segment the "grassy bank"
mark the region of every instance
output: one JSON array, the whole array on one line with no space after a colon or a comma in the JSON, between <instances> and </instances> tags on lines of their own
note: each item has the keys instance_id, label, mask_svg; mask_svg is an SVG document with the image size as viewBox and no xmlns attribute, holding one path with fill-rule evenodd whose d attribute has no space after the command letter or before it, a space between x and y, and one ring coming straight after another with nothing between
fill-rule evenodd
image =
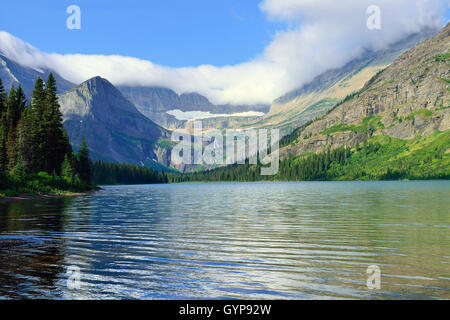
<instances>
[{"instance_id":1,"label":"grassy bank","mask_svg":"<svg viewBox=\"0 0 450 320\"><path fill-rule=\"evenodd\" d=\"M82 182L78 179L69 179L54 175L49 175L48 173L42 172L35 174L20 174L15 172L12 174L3 176L1 180L0 199L16 197L22 198L51 195L54 196L61 196L79 194L91 191L96 188Z\"/></svg>"}]
</instances>

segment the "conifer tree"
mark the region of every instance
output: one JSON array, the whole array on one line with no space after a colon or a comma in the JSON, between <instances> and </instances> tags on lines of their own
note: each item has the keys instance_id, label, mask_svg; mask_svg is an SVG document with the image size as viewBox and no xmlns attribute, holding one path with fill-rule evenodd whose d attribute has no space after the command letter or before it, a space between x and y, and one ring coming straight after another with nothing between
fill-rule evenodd
<instances>
[{"instance_id":1,"label":"conifer tree","mask_svg":"<svg viewBox=\"0 0 450 320\"><path fill-rule=\"evenodd\" d=\"M7 131L6 121L7 99L7 94L4 89L1 79L0 80L0 175L2 179L5 177L6 166L7 162L7 153L6 146L7 134L6 129Z\"/></svg>"},{"instance_id":2,"label":"conifer tree","mask_svg":"<svg viewBox=\"0 0 450 320\"><path fill-rule=\"evenodd\" d=\"M74 154L66 131L63 125L63 121L57 96L56 82L54 76L50 73L46 86L41 78L37 79L30 104L26 106L26 97L20 84L16 90L13 86L7 95L0 80L0 186L4 187L23 188L28 188L27 178L40 179L46 175L32 175L44 170L50 174L55 174L53 182L58 181L56 175L62 175L66 180L70 188L76 188L90 186L91 180L91 171L88 147L84 139L78 155Z\"/></svg>"},{"instance_id":3,"label":"conifer tree","mask_svg":"<svg viewBox=\"0 0 450 320\"><path fill-rule=\"evenodd\" d=\"M22 163L21 159L19 158L15 166L11 171L11 176L13 180L16 185L16 187L18 187L22 186L25 182L26 174L26 170Z\"/></svg>"},{"instance_id":4,"label":"conifer tree","mask_svg":"<svg viewBox=\"0 0 450 320\"><path fill-rule=\"evenodd\" d=\"M16 128L11 125L10 126L8 133L6 146L7 154L7 168L8 170L12 170L16 165L18 154L18 150L16 142Z\"/></svg>"},{"instance_id":5,"label":"conifer tree","mask_svg":"<svg viewBox=\"0 0 450 320\"><path fill-rule=\"evenodd\" d=\"M83 137L81 148L80 148L78 157L79 167L79 173L81 180L85 183L89 185L91 184L91 170L89 156L89 151L87 146L86 139Z\"/></svg>"},{"instance_id":6,"label":"conifer tree","mask_svg":"<svg viewBox=\"0 0 450 320\"><path fill-rule=\"evenodd\" d=\"M1 80L0 78L0 118L2 115L6 110L7 97L7 93L6 93Z\"/></svg>"},{"instance_id":7,"label":"conifer tree","mask_svg":"<svg viewBox=\"0 0 450 320\"><path fill-rule=\"evenodd\" d=\"M32 128L33 124L32 119L32 112L30 107L27 107L24 111L20 120L17 131L18 131L17 142L18 148L18 152L21 158L23 164L28 170L26 171L32 171L33 157L33 151L32 142L33 144L32 135Z\"/></svg>"},{"instance_id":8,"label":"conifer tree","mask_svg":"<svg viewBox=\"0 0 450 320\"><path fill-rule=\"evenodd\" d=\"M21 117L21 116L25 109L27 103L26 96L21 86L22 85L19 85L16 91L16 101L15 105L16 109L16 113L14 115L15 124L17 124Z\"/></svg>"},{"instance_id":9,"label":"conifer tree","mask_svg":"<svg viewBox=\"0 0 450 320\"><path fill-rule=\"evenodd\" d=\"M68 155L66 154L63 162L61 168L61 175L64 179L70 183L72 183L74 179L75 172L73 168L70 160Z\"/></svg>"},{"instance_id":10,"label":"conifer tree","mask_svg":"<svg viewBox=\"0 0 450 320\"><path fill-rule=\"evenodd\" d=\"M46 159L45 164L45 170L50 173L54 172L59 173L63 162L67 153L71 152L71 148L64 130L62 116L56 92L56 82L52 73L50 73L47 82L45 92L45 108L43 116L44 132L44 151Z\"/></svg>"},{"instance_id":11,"label":"conifer tree","mask_svg":"<svg viewBox=\"0 0 450 320\"><path fill-rule=\"evenodd\" d=\"M7 137L5 133L5 131L3 127L3 120L0 126L0 175L1 175L5 174L8 156L7 155L6 141ZM4 117L2 117L2 119L7 119Z\"/></svg>"},{"instance_id":12,"label":"conifer tree","mask_svg":"<svg viewBox=\"0 0 450 320\"><path fill-rule=\"evenodd\" d=\"M30 120L32 124L31 125L31 130L29 134L31 135L31 144L30 146L32 157L30 165L31 172L37 172L45 170L44 147L44 136L43 115L45 108L45 98L44 83L42 79L38 76L32 96Z\"/></svg>"},{"instance_id":13,"label":"conifer tree","mask_svg":"<svg viewBox=\"0 0 450 320\"><path fill-rule=\"evenodd\" d=\"M9 95L7 101L7 108L6 112L8 131L10 126L15 126L14 120L17 112L16 107L16 101L17 103L16 96L16 91L14 86L12 86L10 90Z\"/></svg>"}]
</instances>

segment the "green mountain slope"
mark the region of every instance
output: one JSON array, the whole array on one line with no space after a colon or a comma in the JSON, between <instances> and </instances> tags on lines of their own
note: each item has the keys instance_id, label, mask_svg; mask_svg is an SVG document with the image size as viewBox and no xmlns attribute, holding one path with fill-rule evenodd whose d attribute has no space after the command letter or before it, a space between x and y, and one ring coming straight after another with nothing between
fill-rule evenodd
<instances>
[{"instance_id":1,"label":"green mountain slope","mask_svg":"<svg viewBox=\"0 0 450 320\"><path fill-rule=\"evenodd\" d=\"M175 182L182 181L303 181L330 180L386 180L409 179L450 179L450 155L447 151L450 147L450 131L438 132L425 138L419 137L409 140L405 140L383 136L375 136L350 148L342 147L317 153L306 153L298 157L290 156L282 159L278 173L273 176L260 176L261 165L235 165L204 172L182 175L170 175L171 180Z\"/></svg>"},{"instance_id":2,"label":"green mountain slope","mask_svg":"<svg viewBox=\"0 0 450 320\"><path fill-rule=\"evenodd\" d=\"M389 179L450 179L450 23L438 34L401 55L396 61L384 70L378 73L359 91L350 95L326 114L315 120L308 123L282 139L280 152L282 158L278 174L271 177L260 176L258 165L237 165L208 172L172 178L190 181L202 180L207 181L221 180L230 181L279 180L346 180Z\"/></svg>"}]
</instances>

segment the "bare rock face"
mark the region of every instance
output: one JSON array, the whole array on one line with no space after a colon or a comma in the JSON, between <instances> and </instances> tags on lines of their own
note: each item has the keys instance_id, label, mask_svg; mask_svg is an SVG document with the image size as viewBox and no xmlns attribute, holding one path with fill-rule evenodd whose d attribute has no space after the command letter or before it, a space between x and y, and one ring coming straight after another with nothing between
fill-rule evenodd
<instances>
[{"instance_id":1,"label":"bare rock face","mask_svg":"<svg viewBox=\"0 0 450 320\"><path fill-rule=\"evenodd\" d=\"M169 167L171 163L171 154L170 149L165 148L157 145L155 149L154 150L156 157L156 161L164 166Z\"/></svg>"},{"instance_id":2,"label":"bare rock face","mask_svg":"<svg viewBox=\"0 0 450 320\"><path fill-rule=\"evenodd\" d=\"M112 84L105 79L96 76L73 89L58 96L64 120L64 124L72 144L77 148L81 143L83 137L85 137L94 160L103 160L142 165L150 161L159 160L156 152L158 140L170 137L168 132L141 114L132 103L127 100Z\"/></svg>"},{"instance_id":3,"label":"bare rock face","mask_svg":"<svg viewBox=\"0 0 450 320\"><path fill-rule=\"evenodd\" d=\"M284 95L273 102L269 113L256 123L255 126L262 127L270 126L281 128L284 136L284 132L288 134L294 130L330 110L345 97L353 92L361 89L367 81L373 77L378 72L394 62L400 55L409 50L426 39L438 33L439 30L432 28L424 28L419 32L411 35L391 45L387 48L379 50L367 50L362 54L345 65L339 68L329 70L319 75L301 87Z\"/></svg>"},{"instance_id":4,"label":"bare rock face","mask_svg":"<svg viewBox=\"0 0 450 320\"><path fill-rule=\"evenodd\" d=\"M385 135L402 139L411 139L417 136L427 137L437 131L445 131L450 129L450 23L440 33L416 46L399 57L394 63L371 79L360 91L346 101L340 104L327 114L316 120L304 129L295 143L283 150L283 154L300 154L304 152L317 152L345 145L352 146L374 135Z\"/></svg>"}]
</instances>

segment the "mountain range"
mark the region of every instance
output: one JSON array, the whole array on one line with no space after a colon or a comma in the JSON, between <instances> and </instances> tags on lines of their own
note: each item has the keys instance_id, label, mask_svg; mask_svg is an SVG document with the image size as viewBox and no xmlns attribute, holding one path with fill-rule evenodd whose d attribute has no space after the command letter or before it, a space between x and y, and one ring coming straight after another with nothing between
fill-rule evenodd
<instances>
[{"instance_id":1,"label":"mountain range","mask_svg":"<svg viewBox=\"0 0 450 320\"><path fill-rule=\"evenodd\" d=\"M174 116L166 112L173 110L179 110L183 112L196 111L209 112L213 114L232 114L250 111L266 113L270 110L270 105L214 105L205 97L197 93L184 93L180 95L168 88L160 87L121 86L118 86L118 88L128 100L135 104L140 112L156 123L166 128L172 129L176 128L185 127L187 120L179 120Z\"/></svg>"},{"instance_id":2,"label":"mountain range","mask_svg":"<svg viewBox=\"0 0 450 320\"><path fill-rule=\"evenodd\" d=\"M121 92L117 89L107 80L100 77L95 77L58 96L64 119L64 125L69 136L71 143L76 147L80 145L83 137L85 137L93 159L98 160L153 166L157 163L167 164L167 160L164 156L166 151L157 143L162 139L170 138L170 133L147 118L138 111L135 106L124 97Z\"/></svg>"},{"instance_id":3,"label":"mountain range","mask_svg":"<svg viewBox=\"0 0 450 320\"><path fill-rule=\"evenodd\" d=\"M298 156L313 152L315 153L342 146L353 147L365 141L374 141L382 145L407 145L406 149L390 150L394 156L383 160L394 163L403 159L411 160L424 158L421 165L436 165L445 172L450 166L450 23L439 34L421 43L404 53L385 69L380 71L366 83L362 89L351 95L324 115L295 131L290 138L291 142L280 152L284 156Z\"/></svg>"},{"instance_id":4,"label":"mountain range","mask_svg":"<svg viewBox=\"0 0 450 320\"><path fill-rule=\"evenodd\" d=\"M213 169L179 177L181 181L259 181L263 180L276 181L351 180L450 179L450 23L441 32L400 55L393 63L378 72L364 84L361 89L350 94L325 113L308 122L281 139L279 171L273 176L258 175L261 165L242 164Z\"/></svg>"},{"instance_id":5,"label":"mountain range","mask_svg":"<svg viewBox=\"0 0 450 320\"><path fill-rule=\"evenodd\" d=\"M277 127L282 129L283 135L290 133L290 132L334 107L338 103L348 95L361 89L367 81L372 78L375 74L389 65L397 58L406 51L430 37L436 34L439 30L427 28L420 32L411 35L391 45L387 48L375 51L367 50L357 58L349 62L341 68L329 70L293 91L289 92L275 100L270 107L270 112L253 123L246 125L249 127Z\"/></svg>"},{"instance_id":6,"label":"mountain range","mask_svg":"<svg viewBox=\"0 0 450 320\"><path fill-rule=\"evenodd\" d=\"M55 76L66 129L75 149L80 146L82 138L86 137L93 159L160 167L170 165L170 129L193 126L190 121L180 120L166 112L177 109L183 112L196 111L210 112L221 116L202 120L205 128L280 128L292 143L283 147L282 155L299 155L306 152L318 152L327 148L345 145L351 146L377 135L384 135L401 139L411 139L415 136L425 136L448 130L448 45L448 26L436 36L420 44L425 39L436 34L436 30L427 29L412 35L385 49L376 51L368 51L340 68L328 71L318 76L311 81L275 100L271 105L244 105L240 106L214 105L205 97L195 92L179 94L169 88L133 86L115 86L106 79L95 77L78 85L66 80L55 72L45 68L39 69L26 67L0 53L0 76L6 89L21 84L27 96L30 97L37 77L46 78L51 71ZM264 112L264 116L251 117L231 115L247 111Z\"/></svg>"},{"instance_id":7,"label":"mountain range","mask_svg":"<svg viewBox=\"0 0 450 320\"><path fill-rule=\"evenodd\" d=\"M0 79L2 79L3 85L8 91L13 86L17 87L20 83L27 97L31 97L34 87L36 79L40 77L45 80L47 79L50 72L53 72L57 85L57 92L60 93L67 91L76 86L76 85L65 79L52 70L45 68L39 69L35 69L22 65L18 62L12 60L1 53L1 47L0 50Z\"/></svg>"}]
</instances>

